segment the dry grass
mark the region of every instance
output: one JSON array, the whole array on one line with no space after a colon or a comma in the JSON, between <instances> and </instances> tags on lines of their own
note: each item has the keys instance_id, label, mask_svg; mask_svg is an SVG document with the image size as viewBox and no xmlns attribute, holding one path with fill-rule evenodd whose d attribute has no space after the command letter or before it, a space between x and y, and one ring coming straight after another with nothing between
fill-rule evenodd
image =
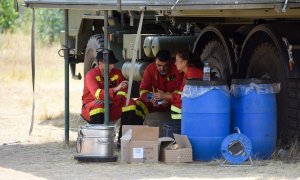
<instances>
[{"instance_id":1,"label":"dry grass","mask_svg":"<svg viewBox=\"0 0 300 180\"><path fill-rule=\"evenodd\" d=\"M30 36L20 33L15 34L0 34L0 39L1 59L0 63L2 72L0 75L1 80L7 83L17 81L31 81L31 41ZM40 80L55 81L60 80L63 76L64 70L64 66L63 59L56 54L60 47L58 43L57 43L52 46L42 46L38 43L36 43L36 77L37 81Z\"/></svg>"},{"instance_id":2,"label":"dry grass","mask_svg":"<svg viewBox=\"0 0 300 180\"><path fill-rule=\"evenodd\" d=\"M291 143L287 145L283 148L284 147L278 147L274 153L273 154L271 159L274 160L278 160L291 163L292 162L300 162L300 142L298 138L295 138Z\"/></svg>"},{"instance_id":3,"label":"dry grass","mask_svg":"<svg viewBox=\"0 0 300 180\"><path fill-rule=\"evenodd\" d=\"M30 49L28 43L29 41L30 43L30 37L22 34L0 34L0 39L1 59L0 64L2 73L0 75L1 82L6 82L23 81L26 79L28 80L29 75L29 71L27 72L26 73L26 69L30 69L30 51L25 51L29 49Z\"/></svg>"},{"instance_id":4,"label":"dry grass","mask_svg":"<svg viewBox=\"0 0 300 180\"><path fill-rule=\"evenodd\" d=\"M64 109L64 59L58 56L57 52L60 48L59 43L55 43L51 46L43 45L36 43L35 62L36 60L35 87L35 95L36 105L35 116L37 120L41 121L55 119L59 117L63 119ZM18 99L20 108L24 108L26 112L30 113L32 102L32 89L31 66L31 42L30 35L27 35L20 33L14 34L0 34L0 81L1 85L6 85L14 91L15 91L16 96L24 96L24 98ZM80 114L81 102L81 96L83 85L83 81L77 81L70 78L70 111L76 114ZM15 86L22 87L24 91L17 92ZM83 66L79 65L79 70Z\"/></svg>"},{"instance_id":5,"label":"dry grass","mask_svg":"<svg viewBox=\"0 0 300 180\"><path fill-rule=\"evenodd\" d=\"M289 149L288 148L288 152L287 157L289 158L298 157L299 159L297 160L300 160L300 143L299 140L295 139L292 143Z\"/></svg>"}]
</instances>

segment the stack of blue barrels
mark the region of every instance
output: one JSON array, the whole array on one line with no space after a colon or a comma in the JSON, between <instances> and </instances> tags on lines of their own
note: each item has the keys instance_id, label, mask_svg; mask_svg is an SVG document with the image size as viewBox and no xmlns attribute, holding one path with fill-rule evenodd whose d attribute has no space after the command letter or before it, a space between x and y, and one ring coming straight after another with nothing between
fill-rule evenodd
<instances>
[{"instance_id":1,"label":"stack of blue barrels","mask_svg":"<svg viewBox=\"0 0 300 180\"><path fill-rule=\"evenodd\" d=\"M222 157L221 156L221 144L224 138L229 135L230 131L230 97L228 88L225 81L213 81L191 80L187 80L182 96L182 116L181 133L188 136L192 146L193 152L193 159L207 161Z\"/></svg>"},{"instance_id":2,"label":"stack of blue barrels","mask_svg":"<svg viewBox=\"0 0 300 180\"><path fill-rule=\"evenodd\" d=\"M232 119L231 126L232 131L234 127L238 127L242 133L250 139L252 143L252 157L258 159L266 159L270 157L274 151L276 146L277 132L277 113L276 98L275 94L280 90L275 88L274 88L273 84L269 81L254 79L232 79L231 92L232 95L231 102Z\"/></svg>"}]
</instances>

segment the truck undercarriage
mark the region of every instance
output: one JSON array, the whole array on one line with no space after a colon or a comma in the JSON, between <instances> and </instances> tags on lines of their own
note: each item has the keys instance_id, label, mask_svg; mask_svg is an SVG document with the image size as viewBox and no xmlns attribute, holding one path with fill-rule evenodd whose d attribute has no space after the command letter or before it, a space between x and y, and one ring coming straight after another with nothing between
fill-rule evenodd
<instances>
[{"instance_id":1,"label":"truck undercarriage","mask_svg":"<svg viewBox=\"0 0 300 180\"><path fill-rule=\"evenodd\" d=\"M250 1L246 0L240 1L212 1L174 0L161 2L160 0L143 1L123 0L114 1L96 0L81 1L35 0L25 0L25 6L33 8L51 8L68 9L69 24L68 28L69 34L68 38L69 44L65 45L64 32L61 33L62 46L70 48L70 53L74 52L69 61L73 76L76 77L75 68L76 64L84 62L84 74L95 65L95 53L97 49L103 48L104 36L104 11L108 11L108 48L114 51L118 59L123 60L117 65L125 76L129 76L129 65L133 54L132 50L142 10L145 14L141 34L141 41L137 52L136 73L134 77L137 86L144 69L159 49L168 49L173 55L178 49L187 48L200 56L201 60L206 60L210 65L215 76L230 83L232 78L257 78L268 79L281 84L281 90L277 97L278 125L278 136L284 141L288 141L300 135L300 32L300 1Z\"/></svg>"}]
</instances>

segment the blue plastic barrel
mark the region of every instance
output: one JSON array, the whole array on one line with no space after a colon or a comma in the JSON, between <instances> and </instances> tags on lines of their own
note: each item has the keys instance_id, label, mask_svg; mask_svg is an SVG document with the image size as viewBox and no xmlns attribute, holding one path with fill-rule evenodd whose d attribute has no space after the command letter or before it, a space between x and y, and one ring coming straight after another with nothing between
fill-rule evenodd
<instances>
[{"instance_id":1,"label":"blue plastic barrel","mask_svg":"<svg viewBox=\"0 0 300 180\"><path fill-rule=\"evenodd\" d=\"M252 154L253 158L260 159L266 159L270 157L274 151L276 146L277 132L277 114L276 97L270 82L256 79L248 79L244 80L236 79L232 81L231 91L232 97L232 117L231 128L236 127L240 129L241 133L245 134L252 142L253 149Z\"/></svg>"},{"instance_id":2,"label":"blue plastic barrel","mask_svg":"<svg viewBox=\"0 0 300 180\"><path fill-rule=\"evenodd\" d=\"M208 161L217 158L221 158L221 152L220 150L223 139L229 134L230 130L230 124L229 126L230 118L230 97L228 89L226 83L223 81L209 81L191 80L187 80L182 96L182 134L187 135L191 143L193 151L193 160L199 160Z\"/></svg>"}]
</instances>

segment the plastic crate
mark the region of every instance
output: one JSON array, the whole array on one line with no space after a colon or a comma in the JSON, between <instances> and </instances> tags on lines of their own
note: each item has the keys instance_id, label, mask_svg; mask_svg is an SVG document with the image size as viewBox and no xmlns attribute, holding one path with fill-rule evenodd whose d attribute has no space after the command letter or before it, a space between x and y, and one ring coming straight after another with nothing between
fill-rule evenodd
<instances>
[{"instance_id":1,"label":"plastic crate","mask_svg":"<svg viewBox=\"0 0 300 180\"><path fill-rule=\"evenodd\" d=\"M164 122L161 124L162 134L163 137L169 137L174 138L173 133L180 134L181 134L181 121L179 120L172 120L174 121Z\"/></svg>"}]
</instances>

